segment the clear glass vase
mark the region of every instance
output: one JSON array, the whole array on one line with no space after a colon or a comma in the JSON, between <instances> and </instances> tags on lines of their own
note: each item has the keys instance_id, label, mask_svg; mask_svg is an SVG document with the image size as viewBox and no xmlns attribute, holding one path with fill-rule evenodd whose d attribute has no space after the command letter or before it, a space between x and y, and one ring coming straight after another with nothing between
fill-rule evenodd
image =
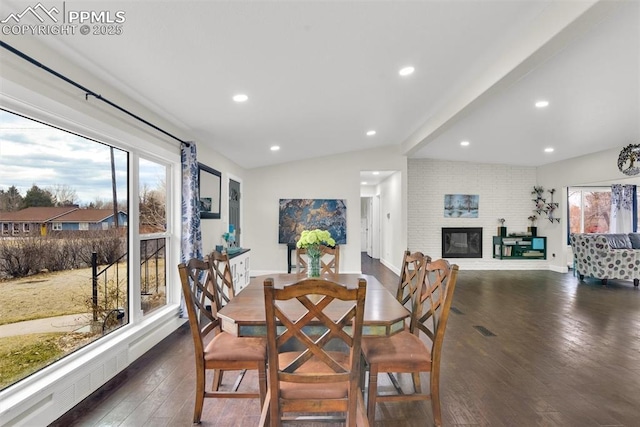
<instances>
[{"instance_id":1,"label":"clear glass vase","mask_svg":"<svg viewBox=\"0 0 640 427\"><path fill-rule=\"evenodd\" d=\"M321 269L321 252L320 248L314 248L310 246L307 249L308 262L307 271L307 277L313 278L320 277Z\"/></svg>"}]
</instances>

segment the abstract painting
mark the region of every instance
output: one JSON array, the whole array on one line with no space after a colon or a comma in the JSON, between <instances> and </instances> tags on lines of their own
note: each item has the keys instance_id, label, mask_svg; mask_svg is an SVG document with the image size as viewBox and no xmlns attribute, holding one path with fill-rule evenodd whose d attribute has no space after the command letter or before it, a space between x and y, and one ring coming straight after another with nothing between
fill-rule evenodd
<instances>
[{"instance_id":1,"label":"abstract painting","mask_svg":"<svg viewBox=\"0 0 640 427\"><path fill-rule=\"evenodd\" d=\"M279 243L283 244L290 243L295 243L301 232L306 229L320 229L329 231L337 244L346 244L346 232L347 228L346 217L346 201L342 199L280 199L279 204Z\"/></svg>"}]
</instances>

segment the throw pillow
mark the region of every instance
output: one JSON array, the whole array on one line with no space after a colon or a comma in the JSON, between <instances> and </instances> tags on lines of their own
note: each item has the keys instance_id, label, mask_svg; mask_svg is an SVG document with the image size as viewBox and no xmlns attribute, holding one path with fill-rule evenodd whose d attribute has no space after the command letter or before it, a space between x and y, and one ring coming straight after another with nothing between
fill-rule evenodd
<instances>
[{"instance_id":1,"label":"throw pillow","mask_svg":"<svg viewBox=\"0 0 640 427\"><path fill-rule=\"evenodd\" d=\"M629 233L629 236L631 243L633 249L640 249L640 233Z\"/></svg>"},{"instance_id":2,"label":"throw pillow","mask_svg":"<svg viewBox=\"0 0 640 427\"><path fill-rule=\"evenodd\" d=\"M629 235L625 234L607 234L606 237L609 244L612 249L632 249L631 241Z\"/></svg>"}]
</instances>

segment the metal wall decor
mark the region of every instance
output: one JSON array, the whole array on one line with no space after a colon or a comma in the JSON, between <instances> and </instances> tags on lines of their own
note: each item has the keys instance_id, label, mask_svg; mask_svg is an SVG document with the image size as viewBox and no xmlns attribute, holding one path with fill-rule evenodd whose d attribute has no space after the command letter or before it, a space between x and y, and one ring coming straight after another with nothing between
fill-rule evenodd
<instances>
[{"instance_id":1,"label":"metal wall decor","mask_svg":"<svg viewBox=\"0 0 640 427\"><path fill-rule=\"evenodd\" d=\"M636 165L636 161L640 160L640 144L630 144L621 150L619 155L618 162L617 162L619 170L626 175L636 175L640 173L640 167Z\"/></svg>"},{"instance_id":2,"label":"metal wall decor","mask_svg":"<svg viewBox=\"0 0 640 427\"><path fill-rule=\"evenodd\" d=\"M552 224L555 221L559 223L560 222L560 218L555 217L554 211L559 207L559 203L553 201L553 197L556 190L552 189L547 190L550 194L550 199L549 203L545 198L541 198L544 193L544 188L541 186L534 186L533 190L531 194L536 196L536 199L532 199L535 205L533 211L539 215L545 214ZM528 219L532 222L532 228L534 225L535 220L534 220L531 215Z\"/></svg>"}]
</instances>

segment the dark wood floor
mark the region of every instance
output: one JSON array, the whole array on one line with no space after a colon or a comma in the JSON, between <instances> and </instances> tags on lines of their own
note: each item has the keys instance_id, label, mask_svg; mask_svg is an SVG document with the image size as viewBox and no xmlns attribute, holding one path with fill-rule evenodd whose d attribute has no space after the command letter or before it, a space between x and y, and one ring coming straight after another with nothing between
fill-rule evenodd
<instances>
[{"instance_id":1,"label":"dark wood floor","mask_svg":"<svg viewBox=\"0 0 640 427\"><path fill-rule=\"evenodd\" d=\"M443 420L444 426L577 426L640 426L640 291L627 281L610 281L606 288L597 281L580 282L573 275L544 271L460 271L444 346L441 381ZM187 327L182 327L91 396L52 425L59 426L191 426L194 390L194 367L191 338ZM202 422L204 426L235 427L256 425L259 412L258 400L228 400L206 399ZM388 403L378 405L376 426L431 426L431 410L425 403ZM398 277L378 263L363 255L362 269L393 289ZM242 386L255 389L255 377L248 374ZM234 378L230 375L223 384L228 388Z\"/></svg>"}]
</instances>

